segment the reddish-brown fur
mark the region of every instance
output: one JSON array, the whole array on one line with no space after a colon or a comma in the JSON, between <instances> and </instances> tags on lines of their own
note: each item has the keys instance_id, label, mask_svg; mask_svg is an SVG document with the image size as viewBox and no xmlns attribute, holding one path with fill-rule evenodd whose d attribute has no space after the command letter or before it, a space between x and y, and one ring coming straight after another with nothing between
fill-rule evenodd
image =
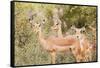
<instances>
[{"instance_id":1,"label":"reddish-brown fur","mask_svg":"<svg viewBox=\"0 0 100 68\"><path fill-rule=\"evenodd\" d=\"M35 26L36 30L37 33L38 31L39 36L39 40L41 44L42 47L49 52L50 52L52 60L51 59L52 64L53 64L57 63L55 62L56 58L56 52L63 51L63 52L70 48L74 51L73 52L74 56L77 57L75 56L80 54L78 54L80 51L79 52L80 47L79 49L80 44L78 39L74 37L69 37L65 38L61 37L51 37L45 38L44 35L43 36L41 29L42 31L41 26L38 25L40 24L36 24L36 28ZM78 57L76 60L79 61ZM73 49L74 49L75 50L73 50ZM77 53L77 54L76 54L76 53Z\"/></svg>"}]
</instances>

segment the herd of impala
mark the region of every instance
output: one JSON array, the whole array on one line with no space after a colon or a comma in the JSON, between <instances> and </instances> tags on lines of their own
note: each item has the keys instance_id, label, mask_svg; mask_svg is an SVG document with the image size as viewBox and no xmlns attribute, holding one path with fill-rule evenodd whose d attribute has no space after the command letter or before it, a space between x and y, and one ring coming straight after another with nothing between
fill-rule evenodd
<instances>
[{"instance_id":1,"label":"herd of impala","mask_svg":"<svg viewBox=\"0 0 100 68\"><path fill-rule=\"evenodd\" d=\"M52 31L56 32L57 36L53 36L53 35L48 37L44 36L43 32L43 28L42 28L44 23L46 22L45 19L42 19L41 22L36 22L32 21L34 20L30 21L32 28L34 32L38 33L38 38L41 45L44 49L45 50L50 53L51 57L51 64L55 64L56 62L56 56L57 52L64 52L64 53L68 51L69 50L71 51L76 60L76 62L82 62L91 61L92 59L92 52L95 48L93 47L97 44L91 44L89 40L88 40L86 35L81 32L86 30L85 29L84 27L82 28L77 28L74 26L73 25L70 29L74 30L75 32L75 34L71 35L66 33L66 35L63 35L62 33L61 26L61 22L58 22L60 21L54 23L54 24L51 28ZM95 31L97 30L93 30L96 28L92 29L94 28L92 27L89 28L94 31Z\"/></svg>"}]
</instances>

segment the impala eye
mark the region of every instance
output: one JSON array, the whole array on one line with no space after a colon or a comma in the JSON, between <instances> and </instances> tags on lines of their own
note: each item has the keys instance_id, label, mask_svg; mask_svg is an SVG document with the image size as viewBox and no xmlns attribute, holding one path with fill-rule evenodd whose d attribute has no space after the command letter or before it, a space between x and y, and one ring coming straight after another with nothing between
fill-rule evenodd
<instances>
[{"instance_id":1,"label":"impala eye","mask_svg":"<svg viewBox=\"0 0 100 68\"><path fill-rule=\"evenodd\" d=\"M82 30L81 33L84 33L85 31L86 30Z\"/></svg>"},{"instance_id":2,"label":"impala eye","mask_svg":"<svg viewBox=\"0 0 100 68\"><path fill-rule=\"evenodd\" d=\"M34 27L36 25L31 25Z\"/></svg>"},{"instance_id":3,"label":"impala eye","mask_svg":"<svg viewBox=\"0 0 100 68\"><path fill-rule=\"evenodd\" d=\"M82 31L85 32L85 30Z\"/></svg>"},{"instance_id":4,"label":"impala eye","mask_svg":"<svg viewBox=\"0 0 100 68\"><path fill-rule=\"evenodd\" d=\"M74 31L75 33L77 32L75 31Z\"/></svg>"},{"instance_id":5,"label":"impala eye","mask_svg":"<svg viewBox=\"0 0 100 68\"><path fill-rule=\"evenodd\" d=\"M56 23L57 26L59 23Z\"/></svg>"},{"instance_id":6,"label":"impala eye","mask_svg":"<svg viewBox=\"0 0 100 68\"><path fill-rule=\"evenodd\" d=\"M41 25L41 23L37 25L40 27Z\"/></svg>"}]
</instances>

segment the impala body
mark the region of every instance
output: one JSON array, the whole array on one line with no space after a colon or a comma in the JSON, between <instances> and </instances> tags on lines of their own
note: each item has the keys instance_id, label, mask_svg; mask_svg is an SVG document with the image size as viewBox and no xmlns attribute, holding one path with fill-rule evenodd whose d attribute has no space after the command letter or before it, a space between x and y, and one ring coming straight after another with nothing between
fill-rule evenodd
<instances>
[{"instance_id":1,"label":"impala body","mask_svg":"<svg viewBox=\"0 0 100 68\"><path fill-rule=\"evenodd\" d=\"M38 33L38 37L42 47L49 52L50 52L52 61L50 62L53 64L57 63L55 62L56 58L56 53L60 51L60 52L64 52L68 50L70 48L72 50L74 51L72 51L74 55L76 58L76 61L79 62L80 60L78 59L80 58L75 56L81 55L77 53L81 52L79 51L80 49L80 44L79 40L75 37L71 37L71 36L65 38L61 37L49 36L51 37L45 37L42 32L43 32L41 26L43 26L39 23L34 25L36 26L34 28L37 33Z\"/></svg>"}]
</instances>

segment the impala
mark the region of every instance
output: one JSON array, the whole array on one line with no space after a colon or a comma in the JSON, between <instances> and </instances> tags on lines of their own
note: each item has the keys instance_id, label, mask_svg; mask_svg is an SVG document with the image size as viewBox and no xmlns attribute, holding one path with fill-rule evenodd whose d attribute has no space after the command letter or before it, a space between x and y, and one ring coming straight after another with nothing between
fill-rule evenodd
<instances>
[{"instance_id":1,"label":"impala","mask_svg":"<svg viewBox=\"0 0 100 68\"><path fill-rule=\"evenodd\" d=\"M55 32L56 32L58 37L63 37L61 26L61 23L55 22L57 23L53 23L55 24L50 28Z\"/></svg>"},{"instance_id":2,"label":"impala","mask_svg":"<svg viewBox=\"0 0 100 68\"><path fill-rule=\"evenodd\" d=\"M59 37L50 37L46 38L43 34L42 27L43 26L42 23L43 22L46 20L42 20L40 24L40 22L38 23L34 23L33 28L33 29L37 34L38 32L38 38L41 45L44 49L45 50L47 50L51 55L51 63L53 64L57 63L55 62L56 60L56 53L59 52L64 52L69 48L74 49L73 54L74 52L74 56L79 56L77 57L76 57L76 61L79 62L79 58L80 54L77 54L80 52L80 48L78 47L80 47L80 43L78 39L74 37L67 38Z\"/></svg>"},{"instance_id":3,"label":"impala","mask_svg":"<svg viewBox=\"0 0 100 68\"><path fill-rule=\"evenodd\" d=\"M73 28L76 32L75 35L80 41L81 55L80 59L82 59L82 61L91 61L92 60L92 56L90 55L93 53L91 53L93 48L93 43L92 45L88 39L87 39L86 35L81 32L85 30L84 26L83 28L75 28L73 25L72 30Z\"/></svg>"}]
</instances>

